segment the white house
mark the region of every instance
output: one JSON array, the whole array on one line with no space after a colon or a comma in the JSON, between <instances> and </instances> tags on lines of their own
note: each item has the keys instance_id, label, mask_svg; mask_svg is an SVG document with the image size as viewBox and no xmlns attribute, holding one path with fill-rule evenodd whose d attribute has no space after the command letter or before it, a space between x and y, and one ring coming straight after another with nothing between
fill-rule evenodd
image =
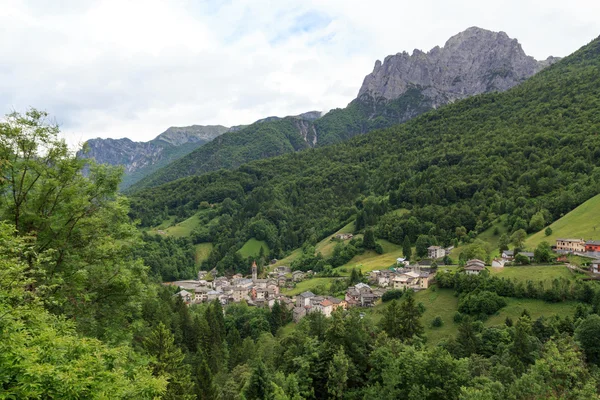
<instances>
[{"instance_id":1,"label":"white house","mask_svg":"<svg viewBox=\"0 0 600 400\"><path fill-rule=\"evenodd\" d=\"M465 272L468 274L474 275L478 275L479 273L485 269L485 264L483 261L476 259L471 259L473 260L468 260L465 267Z\"/></svg>"},{"instance_id":2,"label":"white house","mask_svg":"<svg viewBox=\"0 0 600 400\"><path fill-rule=\"evenodd\" d=\"M431 246L429 247L428 248L428 257L432 259L437 259L445 257L446 254L445 249L439 246Z\"/></svg>"},{"instance_id":3,"label":"white house","mask_svg":"<svg viewBox=\"0 0 600 400\"><path fill-rule=\"evenodd\" d=\"M500 267L500 268L504 267L505 260L501 259L494 258L491 265L493 267Z\"/></svg>"}]
</instances>

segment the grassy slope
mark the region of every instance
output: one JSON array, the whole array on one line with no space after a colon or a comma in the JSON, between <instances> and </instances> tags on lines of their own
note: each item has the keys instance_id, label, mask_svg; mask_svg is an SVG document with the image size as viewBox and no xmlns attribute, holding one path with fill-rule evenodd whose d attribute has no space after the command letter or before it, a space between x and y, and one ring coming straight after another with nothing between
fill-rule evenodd
<instances>
[{"instance_id":1,"label":"grassy slope","mask_svg":"<svg viewBox=\"0 0 600 400\"><path fill-rule=\"evenodd\" d=\"M402 256L402 246L394 244L385 240L378 240L384 249L384 253L380 255L373 251L366 251L362 254L356 256L343 266L337 268L337 270L344 269L348 271L353 268L359 268L364 273L380 269L386 269L396 264L396 259Z\"/></svg>"},{"instance_id":2,"label":"grassy slope","mask_svg":"<svg viewBox=\"0 0 600 400\"><path fill-rule=\"evenodd\" d=\"M289 296L293 296L301 293L306 291L310 291L317 287L323 285L326 289L330 286L332 278L314 278L300 282L298 282L295 288L291 289L282 290L282 294L288 295Z\"/></svg>"},{"instance_id":3,"label":"grassy slope","mask_svg":"<svg viewBox=\"0 0 600 400\"><path fill-rule=\"evenodd\" d=\"M196 265L199 266L203 261L207 259L211 251L212 251L213 245L212 243L201 243L196 245L195 246L195 255Z\"/></svg>"},{"instance_id":4,"label":"grassy slope","mask_svg":"<svg viewBox=\"0 0 600 400\"><path fill-rule=\"evenodd\" d=\"M577 275L569 271L565 266L559 265L550 265L546 266L519 266L499 268L495 268L487 267L491 274L500 277L510 279L514 279L525 282L529 280L536 281L544 281L549 282L555 278L563 277L569 279L576 279ZM450 267L441 267L440 270L447 269L451 271L456 270L457 267L452 266Z\"/></svg>"},{"instance_id":5,"label":"grassy slope","mask_svg":"<svg viewBox=\"0 0 600 400\"><path fill-rule=\"evenodd\" d=\"M544 230L534 234L527 239L526 244L528 248L535 248L540 242L546 241L554 245L557 238L579 238L600 240L600 194L585 202L550 225L553 232L550 236L546 236Z\"/></svg>"},{"instance_id":6,"label":"grassy slope","mask_svg":"<svg viewBox=\"0 0 600 400\"><path fill-rule=\"evenodd\" d=\"M252 257L257 257L259 254L261 246L264 248L265 254L269 254L269 248L266 242L257 240L251 237L244 245L239 251L243 258Z\"/></svg>"},{"instance_id":7,"label":"grassy slope","mask_svg":"<svg viewBox=\"0 0 600 400\"><path fill-rule=\"evenodd\" d=\"M423 303L426 309L421 321L425 328L425 332L429 345L435 345L441 341L455 336L458 331L458 324L453 322L453 316L457 310L458 300L451 289L438 289L434 291L430 290L418 292L415 297L417 301ZM547 303L540 300L507 298L507 306L484 322L487 327L504 323L507 316L515 321L520 316L524 309L528 310L534 320L541 316L549 317L553 315L558 315L562 317L573 314L577 303L573 302L555 303ZM372 318L377 323L381 318L381 313L388 304L378 304L372 311ZM438 328L431 327L431 322L438 314L444 322L443 326Z\"/></svg>"}]
</instances>

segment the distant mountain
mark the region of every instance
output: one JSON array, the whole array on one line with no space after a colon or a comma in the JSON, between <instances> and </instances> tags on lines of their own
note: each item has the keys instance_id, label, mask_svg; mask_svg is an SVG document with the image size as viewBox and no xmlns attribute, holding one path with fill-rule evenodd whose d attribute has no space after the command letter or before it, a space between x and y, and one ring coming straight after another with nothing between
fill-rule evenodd
<instances>
[{"instance_id":1,"label":"distant mountain","mask_svg":"<svg viewBox=\"0 0 600 400\"><path fill-rule=\"evenodd\" d=\"M147 175L166 165L170 162L187 154L231 129L220 125L212 126L193 125L186 127L171 127L151 141L145 142L135 142L127 138L119 139L91 139L86 142L87 152L80 151L77 156L87 158L93 158L99 163L125 166L125 176L121 186L125 188Z\"/></svg>"},{"instance_id":2,"label":"distant mountain","mask_svg":"<svg viewBox=\"0 0 600 400\"><path fill-rule=\"evenodd\" d=\"M146 176L129 189L134 191L140 188L154 186L186 176L195 175L223 168L234 168L248 161L271 157L312 147L316 144L317 136L313 122L321 114L318 112L309 112L297 116L265 118L241 129L223 134L211 142L176 160L153 174Z\"/></svg>"},{"instance_id":3,"label":"distant mountain","mask_svg":"<svg viewBox=\"0 0 600 400\"><path fill-rule=\"evenodd\" d=\"M257 121L269 123L260 127L253 125L230 132L208 146L204 146L140 181L131 190L155 186L186 176L195 175L222 168L233 168L249 161L313 147L318 147L341 142L359 134L405 122L421 114L456 100L483 93L504 91L522 82L544 68L560 59L552 57L540 62L526 55L518 41L510 38L503 32L494 32L473 27L450 38L442 48L436 47L426 53L416 49L411 56L406 52L386 57L383 63L378 60L372 73L366 76L356 99L343 109L334 109L321 118L317 111L286 118L270 117Z\"/></svg>"}]
</instances>

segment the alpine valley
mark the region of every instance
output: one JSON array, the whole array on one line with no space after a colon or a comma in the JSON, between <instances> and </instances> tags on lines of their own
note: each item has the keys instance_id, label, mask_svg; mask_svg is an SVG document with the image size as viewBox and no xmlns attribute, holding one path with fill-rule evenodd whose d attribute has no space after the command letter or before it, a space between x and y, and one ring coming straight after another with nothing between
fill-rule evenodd
<instances>
[{"instance_id":1,"label":"alpine valley","mask_svg":"<svg viewBox=\"0 0 600 400\"><path fill-rule=\"evenodd\" d=\"M388 56L366 76L356 98L344 108L284 117L267 117L243 127L207 126L172 127L147 143L108 139L91 139L77 155L70 150L46 112L35 109L8 114L0 123L0 398L15 399L349 400L370 399L483 400L600 399L600 94L600 36L568 56L539 61L525 54L518 42L505 34L473 27L450 38L442 47Z\"/></svg>"}]
</instances>

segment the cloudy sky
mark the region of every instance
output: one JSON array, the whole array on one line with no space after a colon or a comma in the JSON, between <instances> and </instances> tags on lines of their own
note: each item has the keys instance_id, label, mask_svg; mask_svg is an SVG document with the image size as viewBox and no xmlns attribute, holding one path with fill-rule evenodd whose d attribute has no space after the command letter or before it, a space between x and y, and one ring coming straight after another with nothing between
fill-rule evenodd
<instances>
[{"instance_id":1,"label":"cloudy sky","mask_svg":"<svg viewBox=\"0 0 600 400\"><path fill-rule=\"evenodd\" d=\"M59 122L68 141L73 144L94 137L129 137L135 140L149 140L169 127L196 124L220 124L228 126L247 123L271 115L283 116L344 106L355 97L365 75L371 72L376 59L383 59L386 55L418 48L426 51L445 42L450 36L472 26L505 32L520 41L525 51L538 59L568 55L600 34L600 2L593 0L507 0L489 5L479 0L366 1L362 0L234 0L230 1L78 0L0 0L0 112L21 111L31 106L47 110Z\"/></svg>"}]
</instances>

